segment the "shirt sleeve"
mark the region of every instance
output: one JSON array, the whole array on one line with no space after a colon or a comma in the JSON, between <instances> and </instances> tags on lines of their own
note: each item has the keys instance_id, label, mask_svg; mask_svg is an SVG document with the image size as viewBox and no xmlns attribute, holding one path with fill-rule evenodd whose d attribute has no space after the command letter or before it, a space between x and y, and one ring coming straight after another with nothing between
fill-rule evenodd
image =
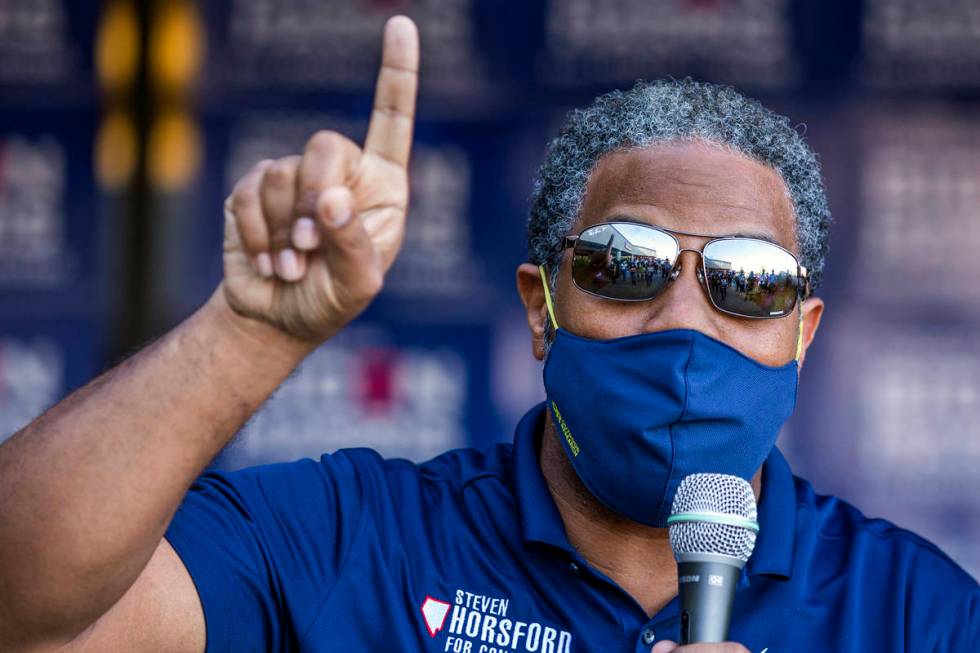
<instances>
[{"instance_id":1,"label":"shirt sleeve","mask_svg":"<svg viewBox=\"0 0 980 653\"><path fill-rule=\"evenodd\" d=\"M292 463L260 466L231 473L207 473L192 485L166 532L167 539L179 555L194 581L205 614L208 653L272 652L296 649L343 570L346 557L356 538L364 503L355 467L343 451L314 461L307 459Z\"/></svg>"},{"instance_id":2,"label":"shirt sleeve","mask_svg":"<svg viewBox=\"0 0 980 653\"><path fill-rule=\"evenodd\" d=\"M961 601L952 619L940 635L936 645L933 649L934 653L974 653L980 651L980 586L975 586Z\"/></svg>"}]
</instances>

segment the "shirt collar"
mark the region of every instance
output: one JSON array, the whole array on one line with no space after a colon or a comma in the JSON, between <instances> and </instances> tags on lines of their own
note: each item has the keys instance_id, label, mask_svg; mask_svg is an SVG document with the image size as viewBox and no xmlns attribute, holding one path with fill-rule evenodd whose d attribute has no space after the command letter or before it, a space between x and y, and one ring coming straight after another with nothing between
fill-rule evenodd
<instances>
[{"instance_id":1,"label":"shirt collar","mask_svg":"<svg viewBox=\"0 0 980 653\"><path fill-rule=\"evenodd\" d=\"M571 552L573 548L568 540L562 519L547 486L540 467L539 456L541 440L544 429L546 409L546 403L542 402L531 409L521 420L516 428L514 448L514 484L521 520L522 531L525 542L537 541L552 545Z\"/></svg>"},{"instance_id":2,"label":"shirt collar","mask_svg":"<svg viewBox=\"0 0 980 653\"><path fill-rule=\"evenodd\" d=\"M763 466L761 497L758 509L758 519L760 528L753 554L747 565L747 570L750 575L764 575L787 579L791 578L797 526L796 521L796 492L794 478L788 463L779 449L774 447Z\"/></svg>"},{"instance_id":3,"label":"shirt collar","mask_svg":"<svg viewBox=\"0 0 980 653\"><path fill-rule=\"evenodd\" d=\"M568 540L563 522L541 472L539 460L540 445L545 423L546 404L542 402L531 409L521 420L516 428L514 448L514 486L520 514L522 532L525 542L542 542L572 552L573 548ZM787 579L791 577L796 531L796 505L795 482L787 461L777 448L773 448L763 467L761 499L758 511L760 530L754 551L746 570L749 575L764 575Z\"/></svg>"}]
</instances>

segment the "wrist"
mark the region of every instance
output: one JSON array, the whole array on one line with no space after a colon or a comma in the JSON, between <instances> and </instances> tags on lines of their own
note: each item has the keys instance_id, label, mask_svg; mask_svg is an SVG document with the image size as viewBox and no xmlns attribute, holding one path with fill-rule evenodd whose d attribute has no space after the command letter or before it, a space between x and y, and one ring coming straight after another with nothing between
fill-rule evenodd
<instances>
[{"instance_id":1,"label":"wrist","mask_svg":"<svg viewBox=\"0 0 980 653\"><path fill-rule=\"evenodd\" d=\"M230 342L231 346L252 358L272 358L294 367L315 349L319 343L299 338L267 322L240 314L232 308L226 298L224 285L222 282L200 310L202 317L212 324L217 335Z\"/></svg>"}]
</instances>

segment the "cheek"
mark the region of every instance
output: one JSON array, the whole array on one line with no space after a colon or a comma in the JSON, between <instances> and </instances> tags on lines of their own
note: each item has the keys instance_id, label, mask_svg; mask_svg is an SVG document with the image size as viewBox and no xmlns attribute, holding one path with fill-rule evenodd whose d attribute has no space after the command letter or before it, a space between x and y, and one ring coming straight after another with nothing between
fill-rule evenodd
<instances>
[{"instance_id":1,"label":"cheek","mask_svg":"<svg viewBox=\"0 0 980 653\"><path fill-rule=\"evenodd\" d=\"M563 310L555 310L561 327L580 336L596 339L608 339L638 334L649 330L650 308L642 302L624 303L609 301L584 293L569 285L568 291L560 301Z\"/></svg>"},{"instance_id":2,"label":"cheek","mask_svg":"<svg viewBox=\"0 0 980 653\"><path fill-rule=\"evenodd\" d=\"M737 329L730 330L726 342L746 355L763 364L775 367L784 365L795 358L797 338L797 317L774 320L762 320L747 324L739 324Z\"/></svg>"},{"instance_id":3,"label":"cheek","mask_svg":"<svg viewBox=\"0 0 980 653\"><path fill-rule=\"evenodd\" d=\"M611 338L640 332L642 324L635 326L630 318L630 309L640 308L636 305L629 305L602 299L584 292L575 287L568 276L562 274L558 281L554 306L557 320L560 327L574 334L595 339Z\"/></svg>"}]
</instances>

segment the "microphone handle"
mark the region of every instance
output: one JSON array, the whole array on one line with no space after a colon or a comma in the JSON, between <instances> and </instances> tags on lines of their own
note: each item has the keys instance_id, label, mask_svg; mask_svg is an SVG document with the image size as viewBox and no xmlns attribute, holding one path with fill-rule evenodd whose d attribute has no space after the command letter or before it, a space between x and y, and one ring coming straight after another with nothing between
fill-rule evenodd
<instances>
[{"instance_id":1,"label":"microphone handle","mask_svg":"<svg viewBox=\"0 0 980 653\"><path fill-rule=\"evenodd\" d=\"M681 614L680 631L680 644L727 642L736 590L742 567L738 560L725 556L703 555L699 556L689 556L678 564L679 589Z\"/></svg>"}]
</instances>

